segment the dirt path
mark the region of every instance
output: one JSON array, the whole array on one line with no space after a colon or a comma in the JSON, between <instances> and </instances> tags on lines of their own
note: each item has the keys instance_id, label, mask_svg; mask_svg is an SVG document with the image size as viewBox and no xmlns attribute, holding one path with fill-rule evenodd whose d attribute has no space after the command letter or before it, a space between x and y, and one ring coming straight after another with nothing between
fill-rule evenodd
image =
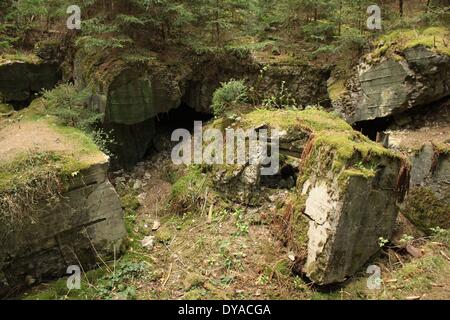
<instances>
[{"instance_id":1,"label":"dirt path","mask_svg":"<svg viewBox=\"0 0 450 320\"><path fill-rule=\"evenodd\" d=\"M18 154L24 152L60 151L59 152L69 151L74 149L74 145L50 128L46 122L17 122L0 130L0 160L11 160Z\"/></svg>"}]
</instances>

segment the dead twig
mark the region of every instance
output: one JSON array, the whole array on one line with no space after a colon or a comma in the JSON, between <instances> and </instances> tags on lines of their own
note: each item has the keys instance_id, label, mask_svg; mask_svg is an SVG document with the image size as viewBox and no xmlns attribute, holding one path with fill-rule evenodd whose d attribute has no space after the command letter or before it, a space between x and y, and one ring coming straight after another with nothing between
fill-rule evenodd
<instances>
[{"instance_id":1,"label":"dead twig","mask_svg":"<svg viewBox=\"0 0 450 320\"><path fill-rule=\"evenodd\" d=\"M445 251L440 250L440 254L444 257L449 261L450 261L450 257L447 256L444 252Z\"/></svg>"},{"instance_id":2,"label":"dead twig","mask_svg":"<svg viewBox=\"0 0 450 320\"><path fill-rule=\"evenodd\" d=\"M162 285L162 287L164 287L168 281L171 275L173 266L173 263L170 264L170 265L168 274Z\"/></svg>"}]
</instances>

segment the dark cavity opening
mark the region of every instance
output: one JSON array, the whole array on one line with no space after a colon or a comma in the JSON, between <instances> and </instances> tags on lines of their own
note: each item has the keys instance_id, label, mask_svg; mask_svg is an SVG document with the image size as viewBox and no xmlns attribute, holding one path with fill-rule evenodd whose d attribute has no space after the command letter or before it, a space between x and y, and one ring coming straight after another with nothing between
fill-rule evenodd
<instances>
[{"instance_id":1,"label":"dark cavity opening","mask_svg":"<svg viewBox=\"0 0 450 320\"><path fill-rule=\"evenodd\" d=\"M386 117L388 118L382 118L371 120L358 122L353 125L353 128L358 131L359 131L370 139L376 142L378 133L386 131L391 124L393 123L393 119L390 117Z\"/></svg>"},{"instance_id":2,"label":"dark cavity opening","mask_svg":"<svg viewBox=\"0 0 450 320\"><path fill-rule=\"evenodd\" d=\"M413 128L418 129L428 122L436 122L449 121L448 111L450 106L450 99L447 97L432 103L414 107L397 114L388 117L358 122L353 125L354 129L360 132L372 140L377 142L377 135L379 140L380 138L377 133L383 133L390 129Z\"/></svg>"},{"instance_id":3,"label":"dark cavity opening","mask_svg":"<svg viewBox=\"0 0 450 320\"><path fill-rule=\"evenodd\" d=\"M28 98L24 100L17 101L13 100L11 101L7 101L6 103L12 106L15 111L19 111L26 108L31 104L33 100L39 96L39 93L35 92L30 92L30 94Z\"/></svg>"},{"instance_id":4,"label":"dark cavity opening","mask_svg":"<svg viewBox=\"0 0 450 320\"><path fill-rule=\"evenodd\" d=\"M204 124L213 118L212 114L202 112L198 112L183 102L178 108L170 110L169 112L159 114L154 118L155 128L155 132L152 144L147 153L147 157L157 152L169 149L174 143L171 142L171 136L173 131L177 129L186 129L191 132L193 132L195 121L200 121Z\"/></svg>"},{"instance_id":5,"label":"dark cavity opening","mask_svg":"<svg viewBox=\"0 0 450 320\"><path fill-rule=\"evenodd\" d=\"M276 189L289 189L293 188L296 184L297 179L299 171L298 168L293 167L291 164L282 164L280 170L276 175L268 176L261 176L261 185L269 188Z\"/></svg>"}]
</instances>

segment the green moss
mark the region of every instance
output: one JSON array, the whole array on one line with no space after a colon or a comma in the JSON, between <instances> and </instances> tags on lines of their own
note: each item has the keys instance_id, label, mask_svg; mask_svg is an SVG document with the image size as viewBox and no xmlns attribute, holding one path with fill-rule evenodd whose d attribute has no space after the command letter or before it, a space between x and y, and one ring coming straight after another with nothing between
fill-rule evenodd
<instances>
[{"instance_id":1,"label":"green moss","mask_svg":"<svg viewBox=\"0 0 450 320\"><path fill-rule=\"evenodd\" d=\"M0 103L0 114L5 113L5 114L10 112L14 110L12 106L8 104L2 103Z\"/></svg>"},{"instance_id":2,"label":"green moss","mask_svg":"<svg viewBox=\"0 0 450 320\"><path fill-rule=\"evenodd\" d=\"M88 135L84 132L78 129L72 127L68 127L57 124L53 125L54 130L59 133L70 141L76 144L78 148L77 152L81 153L85 155L98 155L100 152L99 147L96 145L91 136Z\"/></svg>"},{"instance_id":3,"label":"green moss","mask_svg":"<svg viewBox=\"0 0 450 320\"><path fill-rule=\"evenodd\" d=\"M328 92L330 97L332 101L334 101L338 99L346 92L345 81L344 79L339 79L335 81L328 87Z\"/></svg>"},{"instance_id":4,"label":"green moss","mask_svg":"<svg viewBox=\"0 0 450 320\"><path fill-rule=\"evenodd\" d=\"M242 115L241 123L234 124L247 128L256 127L264 124L282 130L297 130L307 132L312 137L310 154L306 158L302 170L303 175L299 177L299 186L314 172L325 175L331 170L341 176L340 181L344 183L350 176L360 176L371 179L375 173L375 164L385 158L395 159L407 163L407 159L399 153L385 148L380 144L374 142L355 130L351 126L338 116L316 108L310 108L302 111L291 109L278 110L268 109L257 109Z\"/></svg>"},{"instance_id":5,"label":"green moss","mask_svg":"<svg viewBox=\"0 0 450 320\"><path fill-rule=\"evenodd\" d=\"M254 127L263 124L269 124L271 127L281 129L287 129L298 126L308 127L314 131L334 130L341 131L352 130L351 126L338 116L316 108L310 108L302 111L292 109L286 110L257 109L248 113L244 117L244 124L248 127Z\"/></svg>"},{"instance_id":6,"label":"green moss","mask_svg":"<svg viewBox=\"0 0 450 320\"><path fill-rule=\"evenodd\" d=\"M440 54L450 55L450 48L448 47L449 37L450 33L448 29L441 27L432 27L422 30L401 29L382 36L378 41L379 44L377 49L372 54L372 58L379 58L383 56L398 57L398 56L395 52L421 45L426 47Z\"/></svg>"},{"instance_id":7,"label":"green moss","mask_svg":"<svg viewBox=\"0 0 450 320\"><path fill-rule=\"evenodd\" d=\"M183 296L183 300L199 300L203 299L206 295L207 294L206 290L197 288L188 292Z\"/></svg>"},{"instance_id":8,"label":"green moss","mask_svg":"<svg viewBox=\"0 0 450 320\"><path fill-rule=\"evenodd\" d=\"M200 207L199 199L204 195L206 187L209 185L209 179L201 170L200 166L193 165L189 167L187 173L180 178L173 184L169 201L171 209L178 213L186 213L191 211L195 211L195 209Z\"/></svg>"},{"instance_id":9,"label":"green moss","mask_svg":"<svg viewBox=\"0 0 450 320\"><path fill-rule=\"evenodd\" d=\"M47 150L45 145L40 145L37 151L23 151L4 159L0 159L0 217L6 222L11 222L16 219L30 216L43 202L48 204L52 201L56 201L59 195L67 191L71 180L81 172L94 164L103 163L107 161L106 157L97 147L88 135L77 129L58 126L52 117L43 117L34 112L32 117L27 111L20 111L12 117L20 117L21 124L30 121L39 121L50 130L54 130L57 135L67 147L60 151Z\"/></svg>"},{"instance_id":10,"label":"green moss","mask_svg":"<svg viewBox=\"0 0 450 320\"><path fill-rule=\"evenodd\" d=\"M34 54L29 53L17 52L13 54L7 53L5 53L0 55L0 65L10 62L22 62L36 64L41 63L42 61L39 57Z\"/></svg>"},{"instance_id":11,"label":"green moss","mask_svg":"<svg viewBox=\"0 0 450 320\"><path fill-rule=\"evenodd\" d=\"M424 232L430 235L431 231L430 228L434 228L438 226L445 229L450 228L450 205L437 198L433 191L431 189L424 187L418 187L410 190L403 212L413 224Z\"/></svg>"},{"instance_id":12,"label":"green moss","mask_svg":"<svg viewBox=\"0 0 450 320\"><path fill-rule=\"evenodd\" d=\"M161 226L155 234L155 239L159 242L164 244L168 244L172 238L172 233L170 229L166 226Z\"/></svg>"},{"instance_id":13,"label":"green moss","mask_svg":"<svg viewBox=\"0 0 450 320\"><path fill-rule=\"evenodd\" d=\"M450 145L447 143L433 143L434 148L436 152L440 155L449 155L450 153Z\"/></svg>"},{"instance_id":14,"label":"green moss","mask_svg":"<svg viewBox=\"0 0 450 320\"><path fill-rule=\"evenodd\" d=\"M194 288L197 288L202 287L205 282L205 277L197 273L193 272L189 273L188 273L183 281L183 284L185 291L188 291Z\"/></svg>"},{"instance_id":15,"label":"green moss","mask_svg":"<svg viewBox=\"0 0 450 320\"><path fill-rule=\"evenodd\" d=\"M105 269L97 269L95 270L89 271L82 276L80 290L69 290L67 287L67 277L48 283L44 286L38 286L30 292L25 294L22 298L25 300L88 300L96 298L96 293L92 284L95 283L105 275Z\"/></svg>"},{"instance_id":16,"label":"green moss","mask_svg":"<svg viewBox=\"0 0 450 320\"><path fill-rule=\"evenodd\" d=\"M85 168L86 165L68 156L54 152L39 152L37 153L25 153L17 155L12 161L4 162L6 161L0 162L0 192L11 190L15 190L34 180L38 179L51 173L61 177L66 178Z\"/></svg>"}]
</instances>

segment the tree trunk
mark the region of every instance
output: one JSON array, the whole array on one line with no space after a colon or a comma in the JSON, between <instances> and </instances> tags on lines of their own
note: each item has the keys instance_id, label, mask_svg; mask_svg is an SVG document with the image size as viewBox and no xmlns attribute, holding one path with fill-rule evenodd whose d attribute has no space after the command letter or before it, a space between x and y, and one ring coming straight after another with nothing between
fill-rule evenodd
<instances>
[{"instance_id":1,"label":"tree trunk","mask_svg":"<svg viewBox=\"0 0 450 320\"><path fill-rule=\"evenodd\" d=\"M339 1L339 6L338 23L338 36L341 36L342 22L342 1L343 0Z\"/></svg>"},{"instance_id":2,"label":"tree trunk","mask_svg":"<svg viewBox=\"0 0 450 320\"><path fill-rule=\"evenodd\" d=\"M403 10L404 8L403 4L404 6L404 2L403 0L399 0L398 4L399 6L399 12L401 17L403 17L403 12L404 14Z\"/></svg>"}]
</instances>

